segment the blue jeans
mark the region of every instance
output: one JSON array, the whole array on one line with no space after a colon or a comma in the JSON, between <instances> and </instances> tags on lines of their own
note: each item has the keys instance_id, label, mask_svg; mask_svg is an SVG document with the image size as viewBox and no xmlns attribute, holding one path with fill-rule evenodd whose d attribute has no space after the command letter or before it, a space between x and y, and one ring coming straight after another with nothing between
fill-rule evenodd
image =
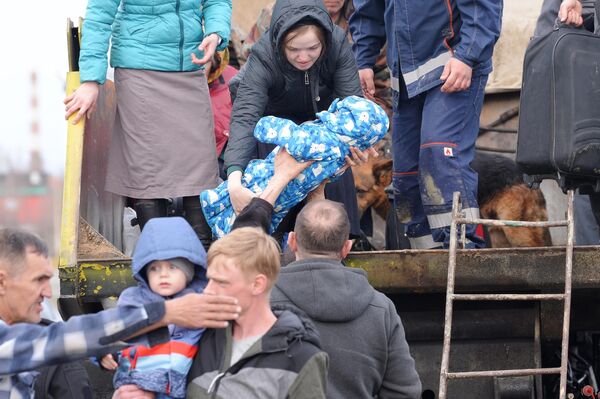
<instances>
[{"instance_id":1,"label":"blue jeans","mask_svg":"<svg viewBox=\"0 0 600 399\"><path fill-rule=\"evenodd\" d=\"M406 233L413 248L425 248L448 247L449 242L453 191L460 191L463 209L468 217L480 217L477 202L477 173L469 166L475 154L475 143L479 129L479 121L487 78L485 74L472 77L470 89L455 93L443 93L438 86L409 99L405 93L393 92L394 105L392 122L393 130L393 155L394 171L393 182L396 214L400 222L406 224ZM483 241L475 235L476 225L467 225L467 248L484 247Z\"/></svg>"}]
</instances>

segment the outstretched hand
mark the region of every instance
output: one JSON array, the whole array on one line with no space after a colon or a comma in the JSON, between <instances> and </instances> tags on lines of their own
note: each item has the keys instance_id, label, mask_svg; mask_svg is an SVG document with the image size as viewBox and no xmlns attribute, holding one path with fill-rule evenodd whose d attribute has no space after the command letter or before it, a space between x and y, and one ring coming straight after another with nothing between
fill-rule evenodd
<instances>
[{"instance_id":1,"label":"outstretched hand","mask_svg":"<svg viewBox=\"0 0 600 399\"><path fill-rule=\"evenodd\" d=\"M213 33L205 37L198 47L198 51L199 50L203 52L203 57L199 59L194 53L191 54L191 58L193 63L197 65L205 65L213 56L215 52L219 42L219 36L215 33Z\"/></svg>"},{"instance_id":2,"label":"outstretched hand","mask_svg":"<svg viewBox=\"0 0 600 399\"><path fill-rule=\"evenodd\" d=\"M241 310L236 299L232 297L217 295L212 295L192 293L164 302L166 310L164 321L168 324L174 324L181 327L193 329L204 328L223 328L227 326L229 321L237 319Z\"/></svg>"}]
</instances>

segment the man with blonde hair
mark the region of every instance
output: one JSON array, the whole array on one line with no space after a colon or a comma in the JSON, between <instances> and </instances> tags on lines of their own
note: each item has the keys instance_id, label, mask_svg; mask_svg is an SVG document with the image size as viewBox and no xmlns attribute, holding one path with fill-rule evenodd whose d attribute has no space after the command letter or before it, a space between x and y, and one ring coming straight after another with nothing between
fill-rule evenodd
<instances>
[{"instance_id":1,"label":"man with blonde hair","mask_svg":"<svg viewBox=\"0 0 600 399\"><path fill-rule=\"evenodd\" d=\"M203 293L217 295L228 295L236 298L241 308L240 316L225 330L207 330L200 341L200 348L188 377L188 398L204 398L211 394L218 398L325 398L327 355L321 351L318 337L312 323L298 314L289 310L272 310L269 302L271 290L279 274L280 266L280 250L274 239L259 229L250 227L242 227L213 243L208 253L208 264L207 275L209 282Z\"/></svg>"}]
</instances>

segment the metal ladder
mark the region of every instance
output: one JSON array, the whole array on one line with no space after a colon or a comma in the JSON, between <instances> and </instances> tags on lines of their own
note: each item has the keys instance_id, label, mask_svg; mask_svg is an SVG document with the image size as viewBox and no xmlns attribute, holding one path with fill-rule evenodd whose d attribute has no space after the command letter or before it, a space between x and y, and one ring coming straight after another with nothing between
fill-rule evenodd
<instances>
[{"instance_id":1,"label":"metal ladder","mask_svg":"<svg viewBox=\"0 0 600 399\"><path fill-rule=\"evenodd\" d=\"M450 239L445 318L443 345L443 351L440 374L439 399L447 399L447 385L449 379L461 379L470 378L526 376L549 374L560 374L559 399L566 398L567 371L571 298L573 248L574 243L573 204L573 191L569 190L567 194L567 220L536 222L482 219L470 219L464 217L460 208L460 192L455 192L453 196L452 221L450 231ZM453 308L453 301L558 301L563 301L564 306L561 357L561 366L554 368L544 368L459 372L448 372L449 362ZM565 271L565 286L564 293L557 294L454 294L455 282L456 256L458 243L457 234L457 226L461 225L461 239L464 245L466 237L466 224L479 224L491 226L530 227L546 227L567 226L566 260Z\"/></svg>"}]
</instances>

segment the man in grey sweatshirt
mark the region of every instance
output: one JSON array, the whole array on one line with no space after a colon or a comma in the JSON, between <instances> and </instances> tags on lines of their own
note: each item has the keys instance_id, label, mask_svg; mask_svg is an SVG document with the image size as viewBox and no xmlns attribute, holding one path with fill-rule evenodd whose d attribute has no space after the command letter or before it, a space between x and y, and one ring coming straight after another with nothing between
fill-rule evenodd
<instances>
[{"instance_id":1,"label":"man in grey sweatshirt","mask_svg":"<svg viewBox=\"0 0 600 399\"><path fill-rule=\"evenodd\" d=\"M288 243L297 260L282 269L271 296L271 305L285 304L294 306L305 312L314 322L320 335L322 347L330 356L327 395L329 399L356 398L378 398L415 399L421 397L421 383L411 356L401 321L391 300L370 286L364 270L345 267L341 262L350 250L352 242L348 239L349 223L347 215L342 205L336 202L325 200L310 201L297 216L294 232L289 234Z\"/></svg>"}]
</instances>

